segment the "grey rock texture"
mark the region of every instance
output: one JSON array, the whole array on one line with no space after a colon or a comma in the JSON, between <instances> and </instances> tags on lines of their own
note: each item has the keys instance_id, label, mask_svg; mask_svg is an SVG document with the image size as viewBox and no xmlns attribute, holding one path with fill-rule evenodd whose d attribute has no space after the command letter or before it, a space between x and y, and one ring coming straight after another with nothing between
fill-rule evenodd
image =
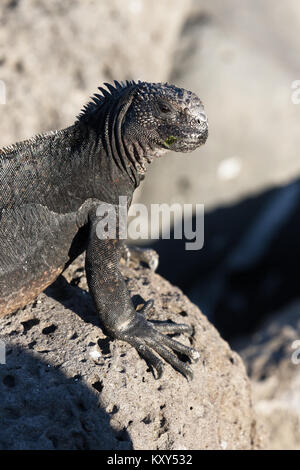
<instances>
[{"instance_id":1,"label":"grey rock texture","mask_svg":"<svg viewBox=\"0 0 300 470\"><path fill-rule=\"evenodd\" d=\"M6 105L0 104L0 147L10 144L47 130L62 128L73 123L76 116L91 94L95 93L103 81L138 79L150 81L162 81L166 80L170 70L177 38L191 2L178 0L165 0L161 2L150 2L146 0L111 0L107 2L91 0L80 1L66 0L39 1L33 0L3 0L0 5L0 79L6 84Z\"/></svg>"},{"instance_id":2,"label":"grey rock texture","mask_svg":"<svg viewBox=\"0 0 300 470\"><path fill-rule=\"evenodd\" d=\"M246 365L252 383L253 399L259 421L264 428L267 435L266 441L269 449L300 450L300 408L299 404L300 388L300 302L298 301L278 312L269 321L264 323L252 337L241 340L234 345L234 349L238 350Z\"/></svg>"},{"instance_id":3,"label":"grey rock texture","mask_svg":"<svg viewBox=\"0 0 300 470\"><path fill-rule=\"evenodd\" d=\"M178 289L150 270L138 267L123 268L132 295L137 307L146 299L154 298L156 310L151 318L185 322L195 326L193 345L200 353L200 361L193 366L195 378L190 384L167 364L162 379L155 380L147 365L128 344L118 341L109 341L102 333L88 293L81 259L69 267L68 272L34 302L15 314L0 319L1 340L6 343L6 364L0 364L0 448L5 449L223 449L254 449L263 445L263 439L253 411L250 387L242 361L228 346L200 312ZM183 336L178 339L189 345L189 339Z\"/></svg>"}]
</instances>

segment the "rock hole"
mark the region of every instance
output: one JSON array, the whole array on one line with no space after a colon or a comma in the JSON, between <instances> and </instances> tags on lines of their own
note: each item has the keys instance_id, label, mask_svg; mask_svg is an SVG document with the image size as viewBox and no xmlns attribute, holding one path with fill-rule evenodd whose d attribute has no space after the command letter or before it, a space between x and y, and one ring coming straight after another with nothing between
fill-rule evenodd
<instances>
[{"instance_id":1,"label":"rock hole","mask_svg":"<svg viewBox=\"0 0 300 470\"><path fill-rule=\"evenodd\" d=\"M47 335L53 333L57 328L58 327L54 324L51 324L50 326L43 328L42 333L43 334Z\"/></svg>"},{"instance_id":2,"label":"rock hole","mask_svg":"<svg viewBox=\"0 0 300 470\"><path fill-rule=\"evenodd\" d=\"M148 415L142 419L141 422L142 422L147 425L148 423L149 425L152 421L150 417L150 415Z\"/></svg>"},{"instance_id":3,"label":"rock hole","mask_svg":"<svg viewBox=\"0 0 300 470\"><path fill-rule=\"evenodd\" d=\"M92 387L100 393L102 392L104 386L102 382L101 381L97 381L93 383L92 382Z\"/></svg>"},{"instance_id":4,"label":"rock hole","mask_svg":"<svg viewBox=\"0 0 300 470\"><path fill-rule=\"evenodd\" d=\"M111 414L115 414L119 411L119 407L116 405L114 405L110 413Z\"/></svg>"},{"instance_id":5,"label":"rock hole","mask_svg":"<svg viewBox=\"0 0 300 470\"><path fill-rule=\"evenodd\" d=\"M111 354L110 353L110 342L108 338L104 338L106 339L99 339L98 341L98 345L103 355Z\"/></svg>"},{"instance_id":6,"label":"rock hole","mask_svg":"<svg viewBox=\"0 0 300 470\"><path fill-rule=\"evenodd\" d=\"M162 418L160 421L160 426L163 427L166 425L166 419L167 418L163 417Z\"/></svg>"},{"instance_id":7,"label":"rock hole","mask_svg":"<svg viewBox=\"0 0 300 470\"><path fill-rule=\"evenodd\" d=\"M9 332L9 336L14 336L18 334L18 331L16 330L11 330L13 331Z\"/></svg>"},{"instance_id":8,"label":"rock hole","mask_svg":"<svg viewBox=\"0 0 300 470\"><path fill-rule=\"evenodd\" d=\"M262 373L261 375L260 373L259 380L261 381L265 381L267 378L267 374L266 373Z\"/></svg>"},{"instance_id":9,"label":"rock hole","mask_svg":"<svg viewBox=\"0 0 300 470\"><path fill-rule=\"evenodd\" d=\"M188 315L186 311L182 310L183 311L179 312L179 316L180 315L183 317L187 317Z\"/></svg>"},{"instance_id":10,"label":"rock hole","mask_svg":"<svg viewBox=\"0 0 300 470\"><path fill-rule=\"evenodd\" d=\"M38 325L40 322L40 320L36 318L33 318L26 321L22 322L21 322L23 326L24 329L23 332L25 334L34 326Z\"/></svg>"},{"instance_id":11,"label":"rock hole","mask_svg":"<svg viewBox=\"0 0 300 470\"><path fill-rule=\"evenodd\" d=\"M6 375L3 379L2 381L4 385L8 387L9 388L13 388L15 385L15 380L14 376L10 375Z\"/></svg>"}]
</instances>

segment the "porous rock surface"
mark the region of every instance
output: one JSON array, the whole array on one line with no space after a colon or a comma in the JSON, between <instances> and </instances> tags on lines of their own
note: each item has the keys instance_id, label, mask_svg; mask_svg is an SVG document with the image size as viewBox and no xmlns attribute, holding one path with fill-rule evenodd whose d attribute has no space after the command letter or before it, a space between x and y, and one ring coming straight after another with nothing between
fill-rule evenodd
<instances>
[{"instance_id":1,"label":"porous rock surface","mask_svg":"<svg viewBox=\"0 0 300 470\"><path fill-rule=\"evenodd\" d=\"M155 308L151 318L185 322L194 326L195 334L191 343L200 353L200 362L193 364L194 380L190 382L166 364L162 379L155 380L147 364L129 344L119 341L111 341L102 333L88 292L82 258L70 266L65 275L23 310L0 319L1 340L6 344L6 364L0 364L0 448L5 449L211 449L251 449L262 445L252 406L249 382L240 357L232 351L197 308L175 287L148 269L137 267L122 267L137 309L146 299L155 298ZM191 341L183 335L177 339L187 344Z\"/></svg>"}]
</instances>

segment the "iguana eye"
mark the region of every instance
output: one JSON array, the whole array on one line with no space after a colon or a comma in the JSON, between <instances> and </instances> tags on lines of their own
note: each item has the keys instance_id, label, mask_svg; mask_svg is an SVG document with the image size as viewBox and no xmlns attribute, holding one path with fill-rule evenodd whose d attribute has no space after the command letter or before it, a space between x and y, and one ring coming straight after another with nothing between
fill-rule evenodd
<instances>
[{"instance_id":1,"label":"iguana eye","mask_svg":"<svg viewBox=\"0 0 300 470\"><path fill-rule=\"evenodd\" d=\"M167 105L163 103L159 103L159 108L162 113L167 113L171 112L171 110Z\"/></svg>"}]
</instances>

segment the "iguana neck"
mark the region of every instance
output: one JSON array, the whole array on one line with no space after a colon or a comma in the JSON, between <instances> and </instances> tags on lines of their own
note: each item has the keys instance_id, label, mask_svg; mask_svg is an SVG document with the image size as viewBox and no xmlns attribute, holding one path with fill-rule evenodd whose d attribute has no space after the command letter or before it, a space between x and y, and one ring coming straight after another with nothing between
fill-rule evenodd
<instances>
[{"instance_id":1,"label":"iguana neck","mask_svg":"<svg viewBox=\"0 0 300 470\"><path fill-rule=\"evenodd\" d=\"M103 104L100 109L90 113L84 122L80 121L75 123L74 127L77 134L82 136L83 145L82 150L85 154L94 160L94 165L100 169L103 178L103 172L107 173L107 178L111 180L111 183L114 187L114 181L118 181L117 190L124 191L124 184L127 184L132 192L137 188L143 179L148 166L154 158L161 155L165 150L158 150L150 145L146 145L137 138L129 138L124 131L124 120L128 107L128 103L123 104L119 102L108 102L107 105Z\"/></svg>"}]
</instances>

